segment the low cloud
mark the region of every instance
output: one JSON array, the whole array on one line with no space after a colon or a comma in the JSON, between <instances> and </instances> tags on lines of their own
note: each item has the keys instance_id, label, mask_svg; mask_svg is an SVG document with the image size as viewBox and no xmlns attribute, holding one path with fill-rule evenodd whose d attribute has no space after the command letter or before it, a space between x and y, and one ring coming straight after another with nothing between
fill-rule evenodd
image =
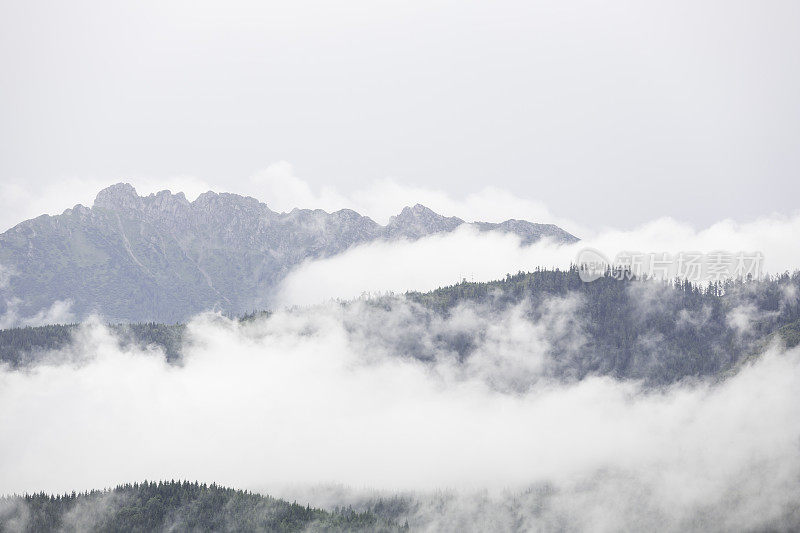
<instances>
[{"instance_id":1,"label":"low cloud","mask_svg":"<svg viewBox=\"0 0 800 533\"><path fill-rule=\"evenodd\" d=\"M487 187L459 196L455 196L444 191L421 186L403 184L391 178L375 179L362 188L347 192L331 187L322 187L316 190L307 182L296 175L291 164L281 161L253 174L247 186L249 193L267 203L275 211L289 211L294 207L320 208L330 211L347 208L371 217L381 224L386 224L391 216L398 214L405 207L420 203L445 216L457 216L469 222L478 221L498 222L513 218L522 219L542 223L555 223L573 231L579 228L575 222L554 216L542 202L524 199L498 187Z\"/></svg>"},{"instance_id":2,"label":"low cloud","mask_svg":"<svg viewBox=\"0 0 800 533\"><path fill-rule=\"evenodd\" d=\"M72 301L68 300L56 300L49 307L41 309L33 315L25 316L21 316L20 311L23 301L17 297L6 301L6 310L0 317L0 329L29 326L33 327L51 324L63 324L76 322L76 317L72 310Z\"/></svg>"},{"instance_id":3,"label":"low cloud","mask_svg":"<svg viewBox=\"0 0 800 533\"><path fill-rule=\"evenodd\" d=\"M722 221L700 231L671 219L661 219L629 231L606 230L570 245L561 245L545 240L524 247L514 235L492 232L479 232L469 227L462 227L450 234L430 236L417 241L377 242L358 246L334 257L309 261L295 268L276 291L275 305L308 305L334 298L357 298L364 293L401 292L412 290L425 291L462 281L490 281L518 271L531 271L538 267L568 268L585 248L595 248L611 259L621 252L664 253L676 255L682 252L698 251L709 254L721 250L732 252L760 252L763 256L760 272L776 274L792 270L800 264L800 248L791 246L795 235L800 234L800 215L792 217L774 216L747 223ZM785 298L796 298L796 294L787 294Z\"/></svg>"},{"instance_id":4,"label":"low cloud","mask_svg":"<svg viewBox=\"0 0 800 533\"><path fill-rule=\"evenodd\" d=\"M461 227L451 234L430 236L416 241L378 242L356 247L331 258L307 262L292 270L277 291L276 305L301 305L314 304L332 298L356 298L366 293L401 292L412 290L424 291L459 282L463 279L479 281L497 279L509 272L532 269L536 266L549 266L568 265L575 249L544 243L527 247L521 246L519 238L512 234L482 233L472 227Z\"/></svg>"},{"instance_id":5,"label":"low cloud","mask_svg":"<svg viewBox=\"0 0 800 533\"><path fill-rule=\"evenodd\" d=\"M11 268L0 264L0 289L4 289L8 287L11 277L15 275L15 271Z\"/></svg>"},{"instance_id":6,"label":"low cloud","mask_svg":"<svg viewBox=\"0 0 800 533\"><path fill-rule=\"evenodd\" d=\"M421 504L408 512L411 521L433 531L459 524L497 524L500 531L510 519L535 528L559 527L703 529L753 528L784 524L800 494L800 407L794 399L800 383L800 351L771 350L726 381L646 390L636 382L597 377L566 383L544 379L527 389L497 387L511 376L540 375L548 342L536 328L549 331L570 315L571 301L554 301L545 323L531 325L515 316L525 309L515 308L486 324L486 356L475 365L456 366L435 348L432 362L397 356L387 348L414 338L415 330L404 328L406 308L374 315L358 309L346 312L336 305L274 314L245 324L206 314L190 322L182 366L167 365L159 350L122 346L99 322L84 325L69 350L84 358L66 357L70 364L43 364L24 372L0 371L0 415L4 429L0 449L0 492L82 490L140 479L198 479L281 494L303 487L334 483L383 491L411 491ZM448 323L430 326L442 330L474 326L484 314L464 308ZM352 334L358 319L364 328L385 327L391 339ZM430 492L444 489L455 494L441 505L426 507ZM507 373L507 364L528 366Z\"/></svg>"}]
</instances>

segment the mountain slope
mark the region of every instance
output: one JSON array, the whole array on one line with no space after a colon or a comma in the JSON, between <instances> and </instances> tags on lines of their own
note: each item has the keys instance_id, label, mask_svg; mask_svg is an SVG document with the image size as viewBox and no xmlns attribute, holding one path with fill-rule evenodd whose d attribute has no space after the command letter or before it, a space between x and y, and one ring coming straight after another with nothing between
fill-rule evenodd
<instances>
[{"instance_id":1,"label":"mountain slope","mask_svg":"<svg viewBox=\"0 0 800 533\"><path fill-rule=\"evenodd\" d=\"M380 239L416 239L435 233L450 232L466 222L455 217L446 218L420 205L406 208L385 227L347 208L331 213L320 210L295 209L288 213L276 213L255 199L234 194L206 192L190 203L183 194L164 191L141 198L130 184L119 183L99 192L92 208L79 205L57 216L42 216L24 222L0 235L0 264L8 279L0 289L0 311L27 316L47 308L58 300L71 300L77 319L95 312L112 321L180 321L201 310L218 309L235 314L269 306L271 292L291 268L307 259L336 255L352 246ZM561 242L573 242L578 239L557 227L510 220L500 224L476 223L479 229L516 233L526 244L545 237Z\"/></svg>"},{"instance_id":2,"label":"mountain slope","mask_svg":"<svg viewBox=\"0 0 800 533\"><path fill-rule=\"evenodd\" d=\"M365 351L433 363L445 361L468 367L487 353L497 354L496 338L527 331L518 343L519 359L544 362L537 372L514 375L514 387L525 390L542 377L568 381L599 375L660 386L688 379L717 379L727 375L774 343L790 348L800 345L800 302L791 295L800 294L800 271L763 280L735 281L704 287L686 282L667 284L659 282L604 277L585 284L574 267L568 270L543 270L517 274L498 281L459 284L424 293L417 292L337 303L336 320L341 320L343 333ZM43 363L54 364L70 357L67 347L81 336L79 324L0 329L0 363L11 369L27 369ZM108 327L122 347L160 347L169 363L181 364L185 347L193 345L186 325L146 324L115 324ZM241 327L253 324L256 337L270 328L262 328L272 313L255 313L240 318ZM287 311L290 316L330 317L328 305Z\"/></svg>"},{"instance_id":3,"label":"mountain slope","mask_svg":"<svg viewBox=\"0 0 800 533\"><path fill-rule=\"evenodd\" d=\"M272 531L278 532L305 531L402 531L406 529L368 512L357 512L350 509L327 511L245 491L194 482L167 481L137 483L118 486L111 490L95 490L78 494L50 495L42 493L0 497L0 531L119 531L140 532L163 531Z\"/></svg>"}]
</instances>

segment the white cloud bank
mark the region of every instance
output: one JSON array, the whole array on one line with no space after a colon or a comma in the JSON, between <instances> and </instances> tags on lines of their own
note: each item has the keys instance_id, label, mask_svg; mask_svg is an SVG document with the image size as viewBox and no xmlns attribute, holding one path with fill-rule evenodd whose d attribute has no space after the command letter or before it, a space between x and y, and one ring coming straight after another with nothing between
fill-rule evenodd
<instances>
[{"instance_id":1,"label":"white cloud bank","mask_svg":"<svg viewBox=\"0 0 800 533\"><path fill-rule=\"evenodd\" d=\"M490 186L456 197L443 191L422 186L402 184L391 178L375 179L364 188L344 193L332 187L324 187L316 191L303 179L295 175L293 167L287 162L281 161L253 174L249 179L247 189L252 195L265 201L273 210L288 211L295 207L321 208L330 211L348 208L370 217L382 224L386 224L391 216L398 214L405 207L420 203L445 216L458 216L467 221L482 221L497 222L515 218L545 223L555 223L574 228L578 224L565 219L557 219L543 203L521 198L505 190Z\"/></svg>"},{"instance_id":2,"label":"white cloud bank","mask_svg":"<svg viewBox=\"0 0 800 533\"><path fill-rule=\"evenodd\" d=\"M300 305L313 304L332 298L356 298L367 292L403 292L409 290L425 291L466 280L487 281L502 278L505 274L544 268L566 268L577 259L580 251L586 248L596 248L612 260L620 252L662 253L701 252L709 254L720 250L736 253L760 252L763 256L761 271L775 274L800 268L800 247L794 244L800 232L800 214L791 217L773 216L746 223L724 220L700 231L672 219L660 219L629 231L605 230L571 245L560 245L547 241L541 241L529 246L521 246L518 237L491 232L482 233L465 226L450 234L431 236L417 241L377 242L358 246L331 258L309 261L295 268L277 290L276 305Z\"/></svg>"},{"instance_id":3,"label":"white cloud bank","mask_svg":"<svg viewBox=\"0 0 800 533\"><path fill-rule=\"evenodd\" d=\"M72 311L72 301L68 300L56 300L48 307L42 309L30 316L20 316L19 309L22 302L19 298L13 298L6 301L6 310L0 317L0 329L29 326L33 327L51 324L61 324L72 323L76 321L76 317Z\"/></svg>"},{"instance_id":4,"label":"white cloud bank","mask_svg":"<svg viewBox=\"0 0 800 533\"><path fill-rule=\"evenodd\" d=\"M480 366L457 376L443 366L430 367L412 359L386 357L349 335L335 306L304 312L279 314L244 325L207 315L191 322L184 366L167 366L160 353L120 347L104 327L89 323L66 354L72 363L40 366L29 372L0 371L0 492L96 488L140 479L197 479L281 493L282 488L332 483L386 490L430 491L435 489L513 491L544 483L555 495L544 512L549 518L600 530L698 528L697 517L713 517L716 529L747 529L781 522L800 497L800 406L795 400L800 381L800 351L770 353L721 385L676 386L662 392L644 392L635 384L594 377L572 385L543 384L524 394L504 394L487 386ZM436 530L455 517L438 515L412 517ZM451 503L446 513L468 515ZM515 328L517 322L510 318L498 327ZM541 520L527 514L519 520Z\"/></svg>"}]
</instances>

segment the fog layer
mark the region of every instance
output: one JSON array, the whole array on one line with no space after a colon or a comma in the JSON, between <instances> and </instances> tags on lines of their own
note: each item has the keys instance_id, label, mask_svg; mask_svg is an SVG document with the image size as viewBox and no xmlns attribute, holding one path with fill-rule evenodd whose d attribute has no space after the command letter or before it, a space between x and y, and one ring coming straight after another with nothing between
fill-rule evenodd
<instances>
[{"instance_id":1,"label":"fog layer","mask_svg":"<svg viewBox=\"0 0 800 533\"><path fill-rule=\"evenodd\" d=\"M96 322L86 323L70 348L51 355L50 362L24 372L7 370L0 372L0 492L85 489L140 479L188 478L272 491L330 483L392 491L432 491L447 488L463 495L486 489L492 494L528 494L520 509L529 520L568 520L572 525L603 524L610 528L654 524L689 527L703 517L716 516L732 527L765 525L791 519L790 506L800 498L800 407L795 399L800 382L800 352L772 349L724 382L674 386L663 390L645 390L636 383L596 377L569 384L543 380L523 394L494 386L505 365L535 373L546 346L536 327L510 313L498 321L488 355L469 367L398 357L348 330L348 318L337 305L280 313L245 324L206 314L191 322L182 366L169 366L159 351L120 346L106 328ZM457 514L458 498L417 520L427 523L477 510L473 504ZM374 326L402 334L404 319L400 310ZM530 498L545 487L548 494L546 516L534 513ZM498 495L486 513L507 509L510 504Z\"/></svg>"}]
</instances>

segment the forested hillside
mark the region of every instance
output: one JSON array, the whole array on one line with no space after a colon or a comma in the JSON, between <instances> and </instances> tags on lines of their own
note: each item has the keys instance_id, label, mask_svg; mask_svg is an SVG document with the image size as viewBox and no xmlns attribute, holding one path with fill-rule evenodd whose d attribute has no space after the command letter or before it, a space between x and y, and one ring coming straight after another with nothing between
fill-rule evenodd
<instances>
[{"instance_id":1,"label":"forested hillside","mask_svg":"<svg viewBox=\"0 0 800 533\"><path fill-rule=\"evenodd\" d=\"M88 531L101 532L213 531L274 532L313 531L327 532L346 531L399 531L406 530L369 512L356 512L349 508L326 511L246 491L205 484L172 481L168 482L149 482L121 485L111 490L97 490L76 494L51 495L43 493L0 497L0 531L28 532L58 531L71 532Z\"/></svg>"},{"instance_id":2,"label":"forested hillside","mask_svg":"<svg viewBox=\"0 0 800 533\"><path fill-rule=\"evenodd\" d=\"M486 283L463 283L425 293L412 293L337 304L352 338L368 339L393 355L431 361L445 353L464 363L484 342L491 324L504 320L513 307L525 321L541 326L548 361L548 376L562 380L578 380L590 375L607 375L620 379L639 379L653 385L723 374L776 340L791 348L800 342L800 271L763 280L732 280L703 287L686 281L662 282L604 277L588 284L581 281L575 268L566 271L546 270L508 275L505 279ZM47 352L68 346L78 326L76 324L0 330L0 358L12 366L26 366L41 360ZM180 361L187 326L146 323L110 326L122 345L159 346L170 362ZM466 326L453 326L454 316L465 309L474 309L481 318ZM398 314L403 309L403 323L389 332L377 325ZM269 313L255 313L239 318L243 322L265 318ZM296 308L288 313L314 312ZM436 324L451 324L446 327L432 327Z\"/></svg>"},{"instance_id":3,"label":"forested hillside","mask_svg":"<svg viewBox=\"0 0 800 533\"><path fill-rule=\"evenodd\" d=\"M27 366L42 360L49 352L59 350L67 346L74 340L74 336L79 326L78 324L57 324L35 327L15 328L0 330L0 361L15 367ZM121 345L154 346L161 348L170 362L179 361L184 333L186 328L184 324L134 323L136 324L115 324L108 327L117 337Z\"/></svg>"},{"instance_id":4,"label":"forested hillside","mask_svg":"<svg viewBox=\"0 0 800 533\"><path fill-rule=\"evenodd\" d=\"M552 332L550 338L553 358L557 363L557 373L577 378L595 374L646 380L649 384L666 384L685 378L714 375L736 367L742 360L757 353L774 340L790 348L800 343L800 272L788 273L762 280L728 280L703 286L680 280L671 282L603 277L591 283L582 282L576 268L563 271L538 270L532 273L520 273L489 283L463 283L426 293L408 293L407 298L439 313L447 314L468 302L479 303L497 311L527 300L530 304L525 316L534 321L540 320L553 310L553 302L571 302L568 328ZM470 351L467 342L465 356Z\"/></svg>"}]
</instances>

